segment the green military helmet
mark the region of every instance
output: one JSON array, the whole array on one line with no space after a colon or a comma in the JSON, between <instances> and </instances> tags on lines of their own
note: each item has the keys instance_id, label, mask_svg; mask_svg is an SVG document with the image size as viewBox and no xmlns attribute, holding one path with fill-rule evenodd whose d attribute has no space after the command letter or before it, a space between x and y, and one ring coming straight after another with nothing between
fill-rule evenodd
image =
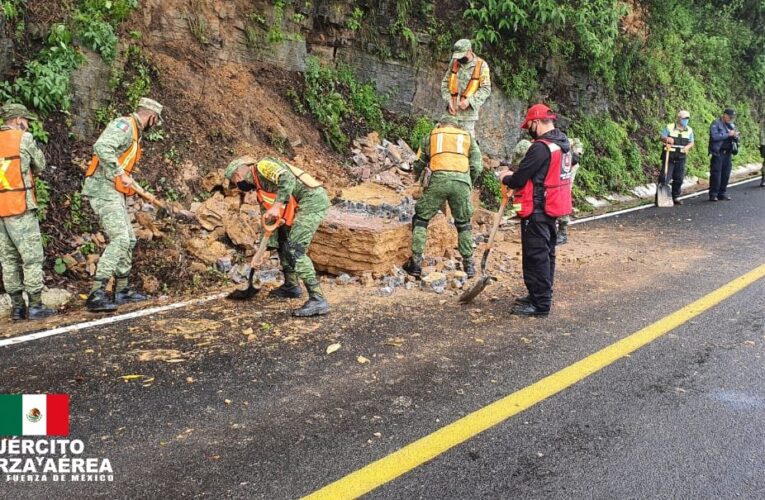
<instances>
[{"instance_id":1,"label":"green military helmet","mask_svg":"<svg viewBox=\"0 0 765 500\"><path fill-rule=\"evenodd\" d=\"M21 104L13 103L8 103L3 106L0 110L0 114L3 120L10 120L18 117L22 117L28 120L39 120L36 114L30 112L27 107Z\"/></svg>"},{"instance_id":2,"label":"green military helmet","mask_svg":"<svg viewBox=\"0 0 765 500\"><path fill-rule=\"evenodd\" d=\"M452 114L444 113L439 119L439 124L444 125L452 125L457 126L459 125L459 121L456 116L450 115Z\"/></svg>"},{"instance_id":3,"label":"green military helmet","mask_svg":"<svg viewBox=\"0 0 765 500\"><path fill-rule=\"evenodd\" d=\"M512 153L511 162L514 165L518 165L525 156L528 150L532 144L530 141L523 139L518 142L515 146Z\"/></svg>"},{"instance_id":4,"label":"green military helmet","mask_svg":"<svg viewBox=\"0 0 765 500\"><path fill-rule=\"evenodd\" d=\"M236 158L226 167L225 176L229 181L236 170L243 166L253 165L257 163L257 161L254 157L247 155Z\"/></svg>"},{"instance_id":5,"label":"green military helmet","mask_svg":"<svg viewBox=\"0 0 765 500\"><path fill-rule=\"evenodd\" d=\"M452 58L455 59L461 59L465 57L470 50L472 50L472 45L470 39L460 39L454 44Z\"/></svg>"}]
</instances>

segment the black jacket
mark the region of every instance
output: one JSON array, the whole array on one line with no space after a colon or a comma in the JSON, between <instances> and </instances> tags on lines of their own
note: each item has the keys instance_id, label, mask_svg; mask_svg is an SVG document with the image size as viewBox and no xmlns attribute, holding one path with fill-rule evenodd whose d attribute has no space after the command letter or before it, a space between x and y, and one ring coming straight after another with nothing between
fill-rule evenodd
<instances>
[{"instance_id":1,"label":"black jacket","mask_svg":"<svg viewBox=\"0 0 765 500\"><path fill-rule=\"evenodd\" d=\"M734 139L728 135L729 131L735 129L735 125L731 124L725 124L721 118L717 118L710 126L710 133L708 153L711 155L717 155L721 153L728 154L731 152Z\"/></svg>"},{"instance_id":2,"label":"black jacket","mask_svg":"<svg viewBox=\"0 0 765 500\"><path fill-rule=\"evenodd\" d=\"M534 213L547 217L544 213L544 203L545 193L543 184L548 171L551 157L550 151L547 145L541 142L533 142L520 164L518 170L514 175L505 177L502 182L511 189L519 189L526 185L528 180L532 178L534 185ZM564 153L568 153L571 147L568 139L564 133L557 129L553 129L539 138L550 141L559 146ZM579 158L574 158L572 163L577 163Z\"/></svg>"}]
</instances>

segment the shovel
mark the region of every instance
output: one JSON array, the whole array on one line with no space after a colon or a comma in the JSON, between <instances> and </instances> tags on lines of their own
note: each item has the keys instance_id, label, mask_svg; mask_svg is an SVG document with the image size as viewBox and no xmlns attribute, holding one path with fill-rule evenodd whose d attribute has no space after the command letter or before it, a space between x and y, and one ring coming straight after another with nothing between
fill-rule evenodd
<instances>
[{"instance_id":1,"label":"shovel","mask_svg":"<svg viewBox=\"0 0 765 500\"><path fill-rule=\"evenodd\" d=\"M665 147L665 158L663 182L662 182L657 185L656 198L656 206L662 208L669 208L674 207L674 202L672 196L671 188L668 182L668 166L671 147Z\"/></svg>"},{"instance_id":2,"label":"shovel","mask_svg":"<svg viewBox=\"0 0 765 500\"><path fill-rule=\"evenodd\" d=\"M262 221L262 225L264 233L257 250L251 262L251 267L248 278L248 284L247 288L243 290L239 289L235 290L228 294L227 299L241 301L247 300L255 296L259 293L260 289L256 287L253 281L255 277L256 270L260 267L267 248L268 242L273 232L282 224L283 220L279 219L272 225L268 225L264 217Z\"/></svg>"},{"instance_id":3,"label":"shovel","mask_svg":"<svg viewBox=\"0 0 765 500\"><path fill-rule=\"evenodd\" d=\"M137 183L134 182L130 187L135 191L137 195L151 204L160 209L167 211L172 216L176 218L187 222L192 221L196 221L196 216L193 212L185 210L176 210L167 202L159 199L155 196L144 189Z\"/></svg>"},{"instance_id":4,"label":"shovel","mask_svg":"<svg viewBox=\"0 0 765 500\"><path fill-rule=\"evenodd\" d=\"M471 288L463 293L458 300L461 304L468 304L480 294L489 284L493 280L497 279L486 273L486 267L489 254L493 246L494 240L502 219L505 209L512 194L512 192L508 195L504 184L502 187L502 201L492 227L487 245L484 250L481 261L481 276Z\"/></svg>"}]
</instances>

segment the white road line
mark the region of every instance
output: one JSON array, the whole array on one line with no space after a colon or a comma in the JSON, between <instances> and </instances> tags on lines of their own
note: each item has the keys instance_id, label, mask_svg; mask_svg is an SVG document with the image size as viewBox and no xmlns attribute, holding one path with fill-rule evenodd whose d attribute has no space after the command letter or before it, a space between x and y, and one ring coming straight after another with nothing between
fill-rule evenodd
<instances>
[{"instance_id":1,"label":"white road line","mask_svg":"<svg viewBox=\"0 0 765 500\"><path fill-rule=\"evenodd\" d=\"M143 317L192 305L205 303L225 297L228 293L220 293L210 296L168 305L160 306L116 316L108 317L91 321L53 329L7 339L0 340L0 347L15 345L61 334L83 330L99 326L107 325Z\"/></svg>"},{"instance_id":2,"label":"white road line","mask_svg":"<svg viewBox=\"0 0 765 500\"><path fill-rule=\"evenodd\" d=\"M219 293L210 296L178 303L141 310L130 313L48 330L7 339L0 340L0 347L6 347L66 333L84 330L90 328L112 324L129 320L148 316L167 311L208 302L225 297L228 293ZM653 207L653 203L591 217L573 220L570 225L583 223L620 215ZM729 187L734 187L760 179L758 176L729 185ZM706 189L688 195L682 196L681 199L686 199L706 194Z\"/></svg>"},{"instance_id":3,"label":"white road line","mask_svg":"<svg viewBox=\"0 0 765 500\"><path fill-rule=\"evenodd\" d=\"M572 220L569 225L579 224L621 215L654 207L656 206L652 203L646 204L635 207L618 211L610 212L595 216ZM727 185L730 187L734 187L755 181L759 181L762 177L758 176ZM709 193L706 189L682 196L678 199L682 200L700 196Z\"/></svg>"}]
</instances>

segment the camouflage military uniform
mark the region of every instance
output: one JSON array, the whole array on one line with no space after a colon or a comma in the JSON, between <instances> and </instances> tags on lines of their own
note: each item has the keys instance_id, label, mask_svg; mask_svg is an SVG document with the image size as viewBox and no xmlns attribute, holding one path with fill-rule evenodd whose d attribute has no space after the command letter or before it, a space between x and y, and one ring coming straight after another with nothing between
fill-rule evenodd
<instances>
[{"instance_id":1,"label":"camouflage military uniform","mask_svg":"<svg viewBox=\"0 0 765 500\"><path fill-rule=\"evenodd\" d=\"M37 206L32 190L27 192L27 212L21 215L0 218L0 263L2 267L3 283L6 292L13 297L20 297L23 290L31 297L42 292L43 286L43 264L44 258L41 234L37 217ZM20 153L22 177L26 186L34 185L32 174L39 175L46 167L45 157L29 132L22 136ZM2 126L0 130L10 130L10 127Z\"/></svg>"},{"instance_id":2,"label":"camouflage military uniform","mask_svg":"<svg viewBox=\"0 0 765 500\"><path fill-rule=\"evenodd\" d=\"M298 280L302 281L312 296L324 298L312 261L307 254L307 250L315 234L330 208L330 202L324 187L309 187L294 175L287 164L278 159L267 157L257 162L255 167L249 170L247 181L254 182L253 171L258 175L258 182L264 191L276 194L276 201L287 205L292 195L297 200L298 207L292 226L283 226L270 238L269 247L278 250L287 288L298 285ZM239 163L235 161L229 167L226 177L230 178L234 170L245 163Z\"/></svg>"},{"instance_id":3,"label":"camouflage military uniform","mask_svg":"<svg viewBox=\"0 0 765 500\"><path fill-rule=\"evenodd\" d=\"M483 61L479 82L479 87L475 93L467 98L470 104L466 110L456 109L456 117L460 126L475 137L475 125L479 117L480 109L491 94L491 82L489 64ZM464 91L471 79L478 58L474 57L472 61L465 64L460 64L457 73L460 93ZM449 82L451 75L451 63L441 83L441 92L442 98L448 107L452 97L449 86ZM471 48L470 40L460 40L454 45L455 56L460 55Z\"/></svg>"},{"instance_id":4,"label":"camouflage military uniform","mask_svg":"<svg viewBox=\"0 0 765 500\"><path fill-rule=\"evenodd\" d=\"M571 175L571 187L573 187L576 175L580 166L580 160L583 153L583 145L580 139L576 138L572 138L571 141L572 151L575 155L575 160L572 166ZM558 218L558 231L556 244L559 245L566 244L568 235L568 226L571 220L571 216L569 215Z\"/></svg>"},{"instance_id":5,"label":"camouflage military uniform","mask_svg":"<svg viewBox=\"0 0 765 500\"><path fill-rule=\"evenodd\" d=\"M415 207L415 215L413 221L412 250L415 259L421 258L425 249L427 238L427 226L429 222L438 212L447 200L458 231L458 249L463 259L470 259L473 254L473 237L470 223L474 210L471 201L471 193L473 185L481 174L483 168L481 152L474 136L470 144L469 157L470 171L465 173L444 171L432 172L429 181ZM430 135L422 139L418 161L414 162L413 169L416 177L420 179L430 160Z\"/></svg>"},{"instance_id":6,"label":"camouflage military uniform","mask_svg":"<svg viewBox=\"0 0 765 500\"><path fill-rule=\"evenodd\" d=\"M99 260L95 276L94 289L102 286L113 276L122 281L117 288L122 289L127 286L127 279L132 267L132 254L136 243L136 239L128 213L125 195L115 189L115 178L125 173L118 159L132 145L132 121L128 116L115 119L108 125L95 144L93 150L99 160L99 164L94 174L86 178L83 185L82 194L87 197L94 212L99 218L100 224L108 239L108 244ZM133 115L139 130L141 122L137 115Z\"/></svg>"}]
</instances>

